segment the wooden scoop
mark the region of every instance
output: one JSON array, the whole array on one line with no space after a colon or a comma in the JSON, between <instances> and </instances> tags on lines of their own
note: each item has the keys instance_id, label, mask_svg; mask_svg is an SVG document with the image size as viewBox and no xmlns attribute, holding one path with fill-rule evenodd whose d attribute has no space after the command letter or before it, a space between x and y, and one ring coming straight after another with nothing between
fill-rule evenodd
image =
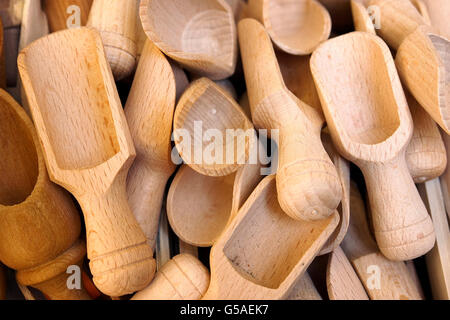
<instances>
[{"instance_id":1,"label":"wooden scoop","mask_svg":"<svg viewBox=\"0 0 450 320\"><path fill-rule=\"evenodd\" d=\"M376 33L374 25L372 20L370 17L366 7L365 6L360 0L351 0L351 7L354 25L356 31L360 31L369 33L375 35Z\"/></svg>"},{"instance_id":2,"label":"wooden scoop","mask_svg":"<svg viewBox=\"0 0 450 320\"><path fill-rule=\"evenodd\" d=\"M355 269L371 300L414 300L423 299L420 288L416 284L404 262L396 262L386 259L379 251L376 244L371 235L367 221L364 204L356 185L352 183L351 190L351 216L349 230L341 246L343 250Z\"/></svg>"},{"instance_id":3,"label":"wooden scoop","mask_svg":"<svg viewBox=\"0 0 450 320\"><path fill-rule=\"evenodd\" d=\"M412 116L414 125L413 136L406 150L406 162L415 183L421 183L435 178L441 175L445 169L447 163L446 152L439 130L436 124L428 114L407 91L406 94L407 100ZM362 4L354 0L352 0L352 5L355 21L356 30L375 34L375 30L366 10ZM358 24L356 20L361 20ZM362 20L366 21L365 24Z\"/></svg>"},{"instance_id":4,"label":"wooden scoop","mask_svg":"<svg viewBox=\"0 0 450 320\"><path fill-rule=\"evenodd\" d=\"M409 0L372 0L371 4L379 6L382 20L381 27L377 32L393 49L397 50L396 65L403 83L409 90L420 104L445 131L450 135L450 54L450 43L448 39L440 36L438 31L426 25L426 21Z\"/></svg>"},{"instance_id":5,"label":"wooden scoop","mask_svg":"<svg viewBox=\"0 0 450 320\"><path fill-rule=\"evenodd\" d=\"M315 300L323 300L316 288L308 272L305 272L303 276L297 282L292 290L288 296L286 300L306 300L310 301Z\"/></svg>"},{"instance_id":6,"label":"wooden scoop","mask_svg":"<svg viewBox=\"0 0 450 320\"><path fill-rule=\"evenodd\" d=\"M48 18L50 30L50 32L54 32L68 28L78 27L86 25L89 13L93 0L44 0L43 3L44 10Z\"/></svg>"},{"instance_id":7,"label":"wooden scoop","mask_svg":"<svg viewBox=\"0 0 450 320\"><path fill-rule=\"evenodd\" d=\"M337 247L330 255L328 262L326 277L327 289L330 300L369 300L366 292L359 278L345 254L340 247Z\"/></svg>"},{"instance_id":8,"label":"wooden scoop","mask_svg":"<svg viewBox=\"0 0 450 320\"><path fill-rule=\"evenodd\" d=\"M128 171L135 157L135 151L112 75L106 60L100 36L96 31L88 28L81 28L62 31L37 40L21 52L18 59L20 74L46 158L47 165L52 180L66 188L76 197L84 212L91 272L94 276L94 282L102 292L111 296L121 296L144 288L153 278L155 267L152 249L147 245L145 236L128 206L126 188L126 179Z\"/></svg>"},{"instance_id":9,"label":"wooden scoop","mask_svg":"<svg viewBox=\"0 0 450 320\"><path fill-rule=\"evenodd\" d=\"M234 15L229 4L222 0L141 0L140 15L144 30L149 38L167 55L178 62L188 70L214 80L225 79L234 73L237 59L237 47L236 26L234 20Z\"/></svg>"},{"instance_id":10,"label":"wooden scoop","mask_svg":"<svg viewBox=\"0 0 450 320\"><path fill-rule=\"evenodd\" d=\"M441 187L438 179L434 179L423 184L419 185L419 190L423 198L429 209L436 231L436 243L434 247L426 256L427 268L434 300L435 299L442 300L450 300L450 233L449 222L445 209Z\"/></svg>"},{"instance_id":11,"label":"wooden scoop","mask_svg":"<svg viewBox=\"0 0 450 320\"><path fill-rule=\"evenodd\" d=\"M278 130L279 138L279 159L277 177L277 188L279 195L280 205L287 214L296 219L313 220L322 219L332 215L342 198L342 187L336 170L325 150L320 139L320 133L324 120L320 111L312 108L298 99L286 88L269 36L262 25L253 19L244 19L239 24L239 37L249 99L253 121L256 127L268 129L271 136L273 129Z\"/></svg>"},{"instance_id":12,"label":"wooden scoop","mask_svg":"<svg viewBox=\"0 0 450 320\"><path fill-rule=\"evenodd\" d=\"M438 126L428 114L409 93L406 96L412 116L414 127L413 136L410 143L407 148L406 153L406 159L407 165L415 183L422 183L441 176L445 170L447 165L447 156L445 147Z\"/></svg>"},{"instance_id":13,"label":"wooden scoop","mask_svg":"<svg viewBox=\"0 0 450 320\"><path fill-rule=\"evenodd\" d=\"M94 0L88 17L87 26L97 29L100 33L103 43L107 59L111 67L115 79L118 81L127 77L134 71L136 62L137 52L138 22L136 13L138 9L138 0Z\"/></svg>"},{"instance_id":14,"label":"wooden scoop","mask_svg":"<svg viewBox=\"0 0 450 320\"><path fill-rule=\"evenodd\" d=\"M331 19L327 10L316 0L249 0L248 5L248 16L254 18L261 22L265 27L276 46L285 52L296 55L307 55L313 52L316 47L322 42L329 38L331 31Z\"/></svg>"},{"instance_id":15,"label":"wooden scoop","mask_svg":"<svg viewBox=\"0 0 450 320\"><path fill-rule=\"evenodd\" d=\"M84 242L79 239L81 226L78 213L68 193L64 191L49 180L40 146L32 123L23 110L5 91L0 90L0 153L2 157L0 164L0 259L4 264L17 271L17 279L19 283L37 288L52 299L90 299L84 290L70 290L67 286L68 277L67 268L72 265L82 265L86 250Z\"/></svg>"},{"instance_id":16,"label":"wooden scoop","mask_svg":"<svg viewBox=\"0 0 450 320\"><path fill-rule=\"evenodd\" d=\"M217 176L223 176L228 175L236 171L246 163L249 158L251 151L257 140L253 125L236 102L225 89L206 78L202 78L193 82L181 97L176 108L174 119L174 138L177 149L184 161L195 170L204 175ZM228 130L234 130L234 137L228 134Z\"/></svg>"},{"instance_id":17,"label":"wooden scoop","mask_svg":"<svg viewBox=\"0 0 450 320\"><path fill-rule=\"evenodd\" d=\"M208 291L204 297L205 300L226 299L284 299L304 273L325 242L337 226L339 221L339 216L336 212L331 217L313 222L297 221L287 216L280 207L278 202L275 175L264 179L257 187L239 211L236 217L227 228L212 248L210 259L211 267L211 282Z\"/></svg>"},{"instance_id":18,"label":"wooden scoop","mask_svg":"<svg viewBox=\"0 0 450 320\"><path fill-rule=\"evenodd\" d=\"M128 98L125 107L125 113L136 150L137 156L129 172L127 180L127 190L130 207L146 236L150 247L154 250L157 231L163 198L167 181L176 168L171 159L171 138L173 118L176 102L177 84L176 77L171 65L163 54L149 40L144 47ZM179 81L177 85L182 85Z\"/></svg>"},{"instance_id":19,"label":"wooden scoop","mask_svg":"<svg viewBox=\"0 0 450 320\"><path fill-rule=\"evenodd\" d=\"M363 172L368 190L376 239L382 253L391 260L411 260L428 252L433 246L435 238L432 222L412 180L405 159L405 150L411 139L413 128L408 106L389 49L383 41L376 36L360 32L354 32L331 40L319 47L313 55L311 65L313 74L333 141L340 154L360 167Z\"/></svg>"},{"instance_id":20,"label":"wooden scoop","mask_svg":"<svg viewBox=\"0 0 450 320\"><path fill-rule=\"evenodd\" d=\"M199 174L188 166L183 166L178 172L170 188L167 201L167 210L169 222L176 235L184 241L195 246L204 247L212 246L220 236L226 227L236 215L239 209L263 177L261 173L261 166L256 164L247 164L231 175L220 177L212 177Z\"/></svg>"},{"instance_id":21,"label":"wooden scoop","mask_svg":"<svg viewBox=\"0 0 450 320\"><path fill-rule=\"evenodd\" d=\"M156 274L155 278L149 286L141 291L135 294L131 300L200 300L207 290L209 285L210 277L208 269L194 256L187 254L181 254L176 256L171 260Z\"/></svg>"},{"instance_id":22,"label":"wooden scoop","mask_svg":"<svg viewBox=\"0 0 450 320\"><path fill-rule=\"evenodd\" d=\"M442 35L448 39L450 39L450 25L448 22L448 18L450 15L450 3L446 0L422 0L425 4L428 11L431 23L440 33Z\"/></svg>"}]
</instances>

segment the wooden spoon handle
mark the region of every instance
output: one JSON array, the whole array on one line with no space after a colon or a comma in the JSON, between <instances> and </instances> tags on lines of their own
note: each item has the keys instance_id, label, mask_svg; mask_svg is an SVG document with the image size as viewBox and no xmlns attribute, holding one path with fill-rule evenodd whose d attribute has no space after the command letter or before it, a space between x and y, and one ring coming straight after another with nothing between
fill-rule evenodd
<instances>
[{"instance_id":1,"label":"wooden spoon handle","mask_svg":"<svg viewBox=\"0 0 450 320\"><path fill-rule=\"evenodd\" d=\"M157 167L148 165L142 160L136 159L128 174L127 185L128 200L132 211L144 233L151 248L155 250L157 232L165 189L169 178L174 170L168 169L159 170Z\"/></svg>"},{"instance_id":2,"label":"wooden spoon handle","mask_svg":"<svg viewBox=\"0 0 450 320\"><path fill-rule=\"evenodd\" d=\"M132 291L143 289L153 277L156 266L152 249L147 245L145 237L128 205L125 184L125 175L120 173L111 186L105 194L99 195L88 193L78 198L85 215L86 229L88 248L88 257L90 261L90 267L96 286L104 293L111 296L120 296L134 292ZM129 284L129 279L134 279L137 281Z\"/></svg>"},{"instance_id":3,"label":"wooden spoon handle","mask_svg":"<svg viewBox=\"0 0 450 320\"><path fill-rule=\"evenodd\" d=\"M50 32L54 32L68 28L72 27L76 27L85 26L88 18L90 8L92 4L92 0L44 0L43 4L45 13L47 14Z\"/></svg>"},{"instance_id":4,"label":"wooden spoon handle","mask_svg":"<svg viewBox=\"0 0 450 320\"><path fill-rule=\"evenodd\" d=\"M299 206L303 208L301 219L316 220L325 218L331 215L335 210L342 196L342 187L334 165L324 148L320 137L321 125L310 121L305 117L301 123L299 122L294 126L280 129L279 146L279 158L277 176L277 186L280 205L292 218L297 219L300 217L294 213Z\"/></svg>"},{"instance_id":5,"label":"wooden spoon handle","mask_svg":"<svg viewBox=\"0 0 450 320\"><path fill-rule=\"evenodd\" d=\"M404 153L390 162L381 164L377 163L366 164L361 166L366 181L371 209L374 230L377 242L381 252L390 260L399 261L410 260L425 254L432 248L435 240L434 229L431 220L414 184L406 164Z\"/></svg>"},{"instance_id":6,"label":"wooden spoon handle","mask_svg":"<svg viewBox=\"0 0 450 320\"><path fill-rule=\"evenodd\" d=\"M111 67L115 79L120 80L130 75L134 69L136 61L137 51L138 31L137 16L138 4L137 0L94 0L91 9L88 20L87 25L96 29L100 32L108 61Z\"/></svg>"},{"instance_id":7,"label":"wooden spoon handle","mask_svg":"<svg viewBox=\"0 0 450 320\"><path fill-rule=\"evenodd\" d=\"M421 25L426 25L425 21L421 15L410 1L411 0L371 0L370 5L378 6L380 15L380 29L377 29L377 33L394 49L397 50L400 45L407 36L414 32L417 27Z\"/></svg>"}]
</instances>

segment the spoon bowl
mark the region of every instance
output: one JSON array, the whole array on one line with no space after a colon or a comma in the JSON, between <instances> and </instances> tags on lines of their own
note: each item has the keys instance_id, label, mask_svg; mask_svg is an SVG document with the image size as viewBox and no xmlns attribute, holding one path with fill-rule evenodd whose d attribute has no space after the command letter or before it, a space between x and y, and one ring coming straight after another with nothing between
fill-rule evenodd
<instances>
[{"instance_id":1,"label":"spoon bowl","mask_svg":"<svg viewBox=\"0 0 450 320\"><path fill-rule=\"evenodd\" d=\"M202 78L193 82L184 93L178 103L174 117L174 138L176 147L184 161L195 170L204 175L217 176L224 176L235 172L246 163L250 156L250 152L257 141L253 125L237 103L224 88L206 78Z\"/></svg>"},{"instance_id":2,"label":"spoon bowl","mask_svg":"<svg viewBox=\"0 0 450 320\"><path fill-rule=\"evenodd\" d=\"M258 20L263 23L276 46L286 52L295 55L307 55L313 52L316 47L330 36L331 30L331 19L327 10L316 0L249 0L249 4L248 8L250 16Z\"/></svg>"},{"instance_id":3,"label":"spoon bowl","mask_svg":"<svg viewBox=\"0 0 450 320\"><path fill-rule=\"evenodd\" d=\"M140 7L140 17L146 34L160 50L173 59L177 61L187 69L202 76L215 80L220 80L228 77L234 73L237 59L237 45L236 28L234 20L234 15L229 4L221 0L174 0L170 1L162 0L142 0Z\"/></svg>"}]
</instances>

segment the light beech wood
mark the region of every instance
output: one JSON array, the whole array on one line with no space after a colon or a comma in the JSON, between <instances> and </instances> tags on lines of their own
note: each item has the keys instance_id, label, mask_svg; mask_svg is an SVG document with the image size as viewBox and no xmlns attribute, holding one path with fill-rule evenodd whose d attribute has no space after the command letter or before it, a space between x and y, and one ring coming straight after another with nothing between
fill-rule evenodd
<instances>
[{"instance_id":1,"label":"light beech wood","mask_svg":"<svg viewBox=\"0 0 450 320\"><path fill-rule=\"evenodd\" d=\"M243 13L246 9L247 11L247 4L245 0L225 0L230 6L234 15L234 16L236 23L240 20L244 13Z\"/></svg>"},{"instance_id":2,"label":"light beech wood","mask_svg":"<svg viewBox=\"0 0 450 320\"><path fill-rule=\"evenodd\" d=\"M375 35L376 33L374 25L372 20L370 17L366 7L364 5L360 0L351 0L351 7L354 25L356 31L360 31L369 33Z\"/></svg>"},{"instance_id":3,"label":"light beech wood","mask_svg":"<svg viewBox=\"0 0 450 320\"><path fill-rule=\"evenodd\" d=\"M54 32L73 27L78 27L86 25L91 6L93 0L43 0L43 8L48 18L50 32Z\"/></svg>"},{"instance_id":4,"label":"light beech wood","mask_svg":"<svg viewBox=\"0 0 450 320\"><path fill-rule=\"evenodd\" d=\"M136 13L138 10L138 0L93 0L92 6L88 17L87 26L97 29L100 33L107 59L111 67L114 77L117 81L128 77L135 69L138 46L138 17Z\"/></svg>"},{"instance_id":5,"label":"light beech wood","mask_svg":"<svg viewBox=\"0 0 450 320\"><path fill-rule=\"evenodd\" d=\"M322 298L314 284L308 272L305 272L303 276L297 282L289 294L286 300L309 300L307 301L316 300L322 300Z\"/></svg>"},{"instance_id":6,"label":"light beech wood","mask_svg":"<svg viewBox=\"0 0 450 320\"><path fill-rule=\"evenodd\" d=\"M21 27L20 31L19 50L22 50L32 42L44 36L48 35L49 31L48 22L47 17L45 13L42 9L40 1L30 0L25 0L24 3ZM20 76L18 75L17 85L20 90L21 99L21 103L24 109L25 109L29 116L31 116L31 112L29 106L26 95L24 91L20 80Z\"/></svg>"},{"instance_id":7,"label":"light beech wood","mask_svg":"<svg viewBox=\"0 0 450 320\"><path fill-rule=\"evenodd\" d=\"M409 0L371 0L371 5L377 5L380 9L382 22L381 27L377 32L393 49L397 50L396 65L403 83L437 123L448 133L450 133L450 88L448 84L450 75L450 43L448 39L440 36L438 31L428 26L425 20Z\"/></svg>"},{"instance_id":8,"label":"light beech wood","mask_svg":"<svg viewBox=\"0 0 450 320\"><path fill-rule=\"evenodd\" d=\"M448 39L450 39L450 25L448 22L448 18L450 15L450 3L446 0L422 0L425 4L428 11L431 23L440 33L442 35Z\"/></svg>"},{"instance_id":9,"label":"light beech wood","mask_svg":"<svg viewBox=\"0 0 450 320\"><path fill-rule=\"evenodd\" d=\"M445 169L447 162L446 151L436 123L418 103L412 95L406 92L407 101L411 112L414 125L413 136L406 150L406 162L415 183L421 183L435 178L441 175ZM352 7L355 19L367 20L367 23L354 23L357 25L356 30L375 34L375 30L364 6L359 2L352 0ZM426 10L420 0L415 0L415 2L422 10ZM359 9L360 19L356 16Z\"/></svg>"},{"instance_id":10,"label":"light beech wood","mask_svg":"<svg viewBox=\"0 0 450 320\"><path fill-rule=\"evenodd\" d=\"M412 116L414 127L413 136L410 143L407 148L406 153L406 159L407 165L415 183L422 183L441 176L445 170L447 165L447 154L438 126L428 114L409 93L406 96Z\"/></svg>"},{"instance_id":11,"label":"light beech wood","mask_svg":"<svg viewBox=\"0 0 450 320\"><path fill-rule=\"evenodd\" d=\"M389 260L382 255L371 235L367 221L364 204L356 184L352 184L351 189L351 217L348 232L341 246L346 255L352 263L352 264L367 292L371 300L418 300L422 299L421 290L417 285L410 273L404 262L398 261L397 262Z\"/></svg>"},{"instance_id":12,"label":"light beech wood","mask_svg":"<svg viewBox=\"0 0 450 320\"><path fill-rule=\"evenodd\" d=\"M120 296L137 291L147 286L153 277L155 269L155 262L152 251L127 202L126 183L127 174L136 154L110 68L107 63L100 35L94 29L80 28L57 32L36 41L21 52L18 59L20 73L43 149L51 179L71 192L81 205L85 216L88 251L91 271L96 285L102 292L111 296Z\"/></svg>"},{"instance_id":13,"label":"light beech wood","mask_svg":"<svg viewBox=\"0 0 450 320\"><path fill-rule=\"evenodd\" d=\"M191 83L181 97L176 108L174 118L174 130L173 134L176 147L184 162L201 174L212 176L225 176L235 172L245 164L249 158L251 151L257 140L256 133L251 122L246 116L240 107L227 91L212 81L206 78L202 78ZM227 137L227 130L235 130L235 138ZM197 126L202 133L195 132ZM190 137L185 137L186 133Z\"/></svg>"},{"instance_id":14,"label":"light beech wood","mask_svg":"<svg viewBox=\"0 0 450 320\"><path fill-rule=\"evenodd\" d=\"M382 253L391 260L410 260L420 256L432 249L435 239L432 222L412 180L405 159L405 150L412 136L413 124L404 93L389 48L379 37L366 33L354 32L328 41L316 50L311 60L312 71L333 141L340 154L360 167L363 173L367 185L371 208L373 225L378 245Z\"/></svg>"},{"instance_id":15,"label":"light beech wood","mask_svg":"<svg viewBox=\"0 0 450 320\"><path fill-rule=\"evenodd\" d=\"M320 101L310 69L310 56L297 56L288 54L278 50L277 54L277 58L283 78L286 86L298 99L317 110L321 114L323 115Z\"/></svg>"},{"instance_id":16,"label":"light beech wood","mask_svg":"<svg viewBox=\"0 0 450 320\"><path fill-rule=\"evenodd\" d=\"M185 165L179 170L170 188L167 200L167 208L170 225L179 238L192 245L200 247L208 247L213 245L220 236L225 228L233 219L244 202L262 179L261 166L257 164L247 164L231 175L220 177L213 177L202 175Z\"/></svg>"},{"instance_id":17,"label":"light beech wood","mask_svg":"<svg viewBox=\"0 0 450 320\"><path fill-rule=\"evenodd\" d=\"M322 132L322 140L325 148L336 168L341 182L343 192L341 204L339 206L337 210L340 217L339 225L323 247L320 252L320 255L322 255L330 253L339 247L345 236L349 225L350 215L350 165L348 161L341 157L335 148L328 132Z\"/></svg>"},{"instance_id":18,"label":"light beech wood","mask_svg":"<svg viewBox=\"0 0 450 320\"><path fill-rule=\"evenodd\" d=\"M303 276L309 265L338 225L340 215L336 213L328 218L313 222L297 221L287 216L282 210L277 199L276 180L274 175L264 178L241 208L237 215L212 248L210 259L211 269L211 283L207 293L203 298L207 300L222 299L283 299L287 297L299 279Z\"/></svg>"},{"instance_id":19,"label":"light beech wood","mask_svg":"<svg viewBox=\"0 0 450 320\"><path fill-rule=\"evenodd\" d=\"M142 54L125 107L125 113L136 150L137 156L128 174L127 181L127 190L130 207L146 236L149 245L154 251L162 203L167 182L175 170L175 166L171 158L171 138L173 118L176 102L177 84L175 74L171 65L163 54L151 42L147 41Z\"/></svg>"},{"instance_id":20,"label":"light beech wood","mask_svg":"<svg viewBox=\"0 0 450 320\"><path fill-rule=\"evenodd\" d=\"M179 239L178 241L179 249L179 253L182 254L189 254L197 258L198 258L198 247L194 246L191 245Z\"/></svg>"},{"instance_id":21,"label":"light beech wood","mask_svg":"<svg viewBox=\"0 0 450 320\"><path fill-rule=\"evenodd\" d=\"M369 300L366 292L359 278L345 254L340 247L337 247L330 255L328 262L326 277L327 289L330 300Z\"/></svg>"},{"instance_id":22,"label":"light beech wood","mask_svg":"<svg viewBox=\"0 0 450 320\"><path fill-rule=\"evenodd\" d=\"M82 265L86 250L85 243L78 239L81 227L79 215L68 193L52 183L49 179L36 133L31 121L20 106L4 91L0 89L0 152L2 159L0 166L1 187L0 192L0 260L10 268L17 270L17 279L19 283L37 288L52 299L90 299L84 290L69 290L66 283L69 276L66 271L70 265Z\"/></svg>"},{"instance_id":23,"label":"light beech wood","mask_svg":"<svg viewBox=\"0 0 450 320\"><path fill-rule=\"evenodd\" d=\"M134 295L132 300L199 300L205 293L208 288L210 277L208 270L198 259L191 255L187 254L181 254L176 256L166 264L159 270L151 284L146 288Z\"/></svg>"},{"instance_id":24,"label":"light beech wood","mask_svg":"<svg viewBox=\"0 0 450 320\"><path fill-rule=\"evenodd\" d=\"M450 232L448 220L446 215L442 193L439 181L437 178L419 186L419 189L424 200L427 204L436 230L436 242L435 246L426 256L427 268L433 295L433 298L439 300L450 300Z\"/></svg>"},{"instance_id":25,"label":"light beech wood","mask_svg":"<svg viewBox=\"0 0 450 320\"><path fill-rule=\"evenodd\" d=\"M144 31L159 49L190 71L214 80L227 78L234 73L237 59L237 47L236 26L234 20L234 15L228 3L224 0L141 0L140 9L140 15Z\"/></svg>"},{"instance_id":26,"label":"light beech wood","mask_svg":"<svg viewBox=\"0 0 450 320\"><path fill-rule=\"evenodd\" d=\"M244 19L239 24L239 39L250 105L254 124L258 128L268 129L268 135L274 129L278 130L279 140L277 182L278 198L283 209L288 215L296 219L313 220L323 219L330 216L335 210L342 198L342 189L336 169L324 149L320 139L320 134L324 119L320 112L301 101L291 92L286 88L269 36L262 25L253 19Z\"/></svg>"},{"instance_id":27,"label":"light beech wood","mask_svg":"<svg viewBox=\"0 0 450 320\"><path fill-rule=\"evenodd\" d=\"M431 18L430 18L427 6L425 2L421 0L410 0L411 2L415 7L419 13L420 13L427 25L431 25Z\"/></svg>"},{"instance_id":28,"label":"light beech wood","mask_svg":"<svg viewBox=\"0 0 450 320\"><path fill-rule=\"evenodd\" d=\"M331 31L331 19L327 10L317 0L249 0L247 13L249 17L256 19L263 24L274 43L278 48L288 53L296 55L306 55L311 54L318 45L329 38Z\"/></svg>"}]
</instances>

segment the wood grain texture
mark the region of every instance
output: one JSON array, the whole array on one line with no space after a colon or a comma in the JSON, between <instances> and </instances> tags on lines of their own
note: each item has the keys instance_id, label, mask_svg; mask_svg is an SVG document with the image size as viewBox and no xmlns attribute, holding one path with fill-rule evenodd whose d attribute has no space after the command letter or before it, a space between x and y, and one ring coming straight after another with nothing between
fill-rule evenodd
<instances>
[{"instance_id":1,"label":"wood grain texture","mask_svg":"<svg viewBox=\"0 0 450 320\"><path fill-rule=\"evenodd\" d=\"M54 32L70 28L84 26L86 25L92 3L93 0L43 0L43 8L48 18L50 32Z\"/></svg>"},{"instance_id":2,"label":"wood grain texture","mask_svg":"<svg viewBox=\"0 0 450 320\"><path fill-rule=\"evenodd\" d=\"M41 6L39 1L31 0L25 0L24 3L21 27L20 31L19 50L20 51L30 44L32 42L44 36L48 35L49 29L47 17ZM20 80L20 76L16 75L18 76L17 84L20 89L21 99L21 104L26 111L31 117L31 112L29 106L27 98Z\"/></svg>"},{"instance_id":3,"label":"wood grain texture","mask_svg":"<svg viewBox=\"0 0 450 320\"><path fill-rule=\"evenodd\" d=\"M141 0L140 9L140 15L144 31L160 50L190 71L217 81L226 78L234 73L237 59L237 44L236 27L232 10L228 3L223 0L175 0L171 1L161 0Z\"/></svg>"},{"instance_id":4,"label":"wood grain texture","mask_svg":"<svg viewBox=\"0 0 450 320\"><path fill-rule=\"evenodd\" d=\"M119 296L137 291L147 286L153 277L155 269L154 255L127 202L126 183L127 174L136 154L110 68L107 62L100 35L97 31L87 28L67 30L51 34L34 42L20 53L18 60L20 73L43 149L51 179L71 192L81 205L85 217L87 238L88 255L95 284L102 292L111 296Z\"/></svg>"},{"instance_id":5,"label":"wood grain texture","mask_svg":"<svg viewBox=\"0 0 450 320\"><path fill-rule=\"evenodd\" d=\"M407 94L407 100L411 112L414 125L413 135L411 141L406 150L406 161L410 172L413 178L415 183L422 183L441 176L447 167L447 153L438 127L428 114L417 102L410 94Z\"/></svg>"},{"instance_id":6,"label":"wood grain texture","mask_svg":"<svg viewBox=\"0 0 450 320\"><path fill-rule=\"evenodd\" d=\"M235 173L221 177L213 177L202 175L185 165L180 169L171 185L167 199L167 208L170 225L177 236L185 242L198 247L208 247L214 244L228 225L236 215L239 209L263 177L261 173L261 166L246 164Z\"/></svg>"},{"instance_id":7,"label":"wood grain texture","mask_svg":"<svg viewBox=\"0 0 450 320\"><path fill-rule=\"evenodd\" d=\"M127 77L134 71L136 65L138 33L138 18L136 13L138 10L138 0L93 0L87 23L87 26L97 29L100 33L105 50L106 56L112 70L115 79L118 81Z\"/></svg>"},{"instance_id":8,"label":"wood grain texture","mask_svg":"<svg viewBox=\"0 0 450 320\"><path fill-rule=\"evenodd\" d=\"M276 53L281 72L286 86L298 99L317 110L321 114L323 114L320 101L311 72L310 65L310 56L297 56L288 54L281 51L276 52Z\"/></svg>"},{"instance_id":9,"label":"wood grain texture","mask_svg":"<svg viewBox=\"0 0 450 320\"><path fill-rule=\"evenodd\" d=\"M31 121L19 105L4 91L0 89L0 152L3 156L0 166L1 187L0 192L0 214L2 218L0 222L0 259L4 264L17 271L17 279L19 283L37 288L52 299L88 299L88 294L84 290L69 290L66 283L69 276L66 271L70 265L81 265L86 253L86 248L84 242L78 239L81 227L79 216L68 193L64 191L49 180L43 157L35 131Z\"/></svg>"},{"instance_id":10,"label":"wood grain texture","mask_svg":"<svg viewBox=\"0 0 450 320\"><path fill-rule=\"evenodd\" d=\"M445 210L441 187L438 179L434 179L420 186L421 194L428 206L436 231L436 243L434 247L426 256L426 260L429 278L434 299L441 300L450 300L450 232L449 225Z\"/></svg>"},{"instance_id":11,"label":"wood grain texture","mask_svg":"<svg viewBox=\"0 0 450 320\"><path fill-rule=\"evenodd\" d=\"M442 35L448 39L450 39L450 25L448 22L448 18L450 15L450 3L445 0L422 0L425 4L428 10L429 15L431 23L440 33Z\"/></svg>"},{"instance_id":12,"label":"wood grain texture","mask_svg":"<svg viewBox=\"0 0 450 320\"><path fill-rule=\"evenodd\" d=\"M256 19L264 25L275 45L280 49L290 54L297 55L306 55L311 54L318 45L329 38L331 31L331 19L327 10L317 0L248 0L248 6L247 13L249 17Z\"/></svg>"},{"instance_id":13,"label":"wood grain texture","mask_svg":"<svg viewBox=\"0 0 450 320\"><path fill-rule=\"evenodd\" d=\"M274 175L264 178L241 208L236 217L226 229L212 249L210 258L211 270L211 281L209 289L203 299L209 300L220 299L283 299L287 297L297 282L301 278L316 255L337 226L339 221L339 216L337 212L328 218L313 222L297 221L287 216L282 210L277 199L276 180Z\"/></svg>"},{"instance_id":14,"label":"wood grain texture","mask_svg":"<svg viewBox=\"0 0 450 320\"><path fill-rule=\"evenodd\" d=\"M205 293L208 287L210 279L209 271L198 259L191 255L187 254L181 254L176 256L171 260L156 274L155 278L149 286L133 296L132 300L199 300Z\"/></svg>"},{"instance_id":15,"label":"wood grain texture","mask_svg":"<svg viewBox=\"0 0 450 320\"><path fill-rule=\"evenodd\" d=\"M277 187L279 194L280 205L287 214L296 219L315 220L328 217L334 212L342 198L342 189L336 169L327 154L320 140L320 134L324 119L318 111L301 101L291 92L286 87L275 54L270 38L262 25L254 19L243 19L238 26L241 52L253 122L258 129L268 129L268 135L274 129L278 130L279 137L278 144L278 156Z\"/></svg>"},{"instance_id":16,"label":"wood grain texture","mask_svg":"<svg viewBox=\"0 0 450 320\"><path fill-rule=\"evenodd\" d=\"M170 64L162 53L151 42L147 41L142 53L128 98L125 107L125 113L136 150L137 156L128 174L127 181L127 190L130 207L147 238L148 245L154 249L162 203L167 181L175 170L175 166L171 159L171 138L173 118L175 108L177 87L175 75Z\"/></svg>"},{"instance_id":17,"label":"wood grain texture","mask_svg":"<svg viewBox=\"0 0 450 320\"><path fill-rule=\"evenodd\" d=\"M422 291L414 280L404 262L399 261L397 262L389 260L382 255L379 250L376 243L372 237L369 228L364 203L359 192L356 185L352 183L351 190L351 217L348 232L341 246L346 255L351 262L371 300L418 300L423 299Z\"/></svg>"},{"instance_id":18,"label":"wood grain texture","mask_svg":"<svg viewBox=\"0 0 450 320\"><path fill-rule=\"evenodd\" d=\"M212 176L224 176L235 172L247 162L250 156L250 152L256 143L257 138L251 122L234 99L223 88L207 78L202 78L191 83L181 97L176 108L174 118L174 130L173 135L176 147L184 162L201 174ZM231 140L227 130L234 130L235 137Z\"/></svg>"},{"instance_id":19,"label":"wood grain texture","mask_svg":"<svg viewBox=\"0 0 450 320\"><path fill-rule=\"evenodd\" d=\"M289 294L286 300L306 300L310 301L315 300L322 300L321 296L314 284L308 272L305 272L303 276L299 279Z\"/></svg>"},{"instance_id":20,"label":"wood grain texture","mask_svg":"<svg viewBox=\"0 0 450 320\"><path fill-rule=\"evenodd\" d=\"M360 167L363 172L368 190L376 239L382 253L391 260L410 260L420 256L432 249L435 239L432 222L412 180L405 159L405 150L412 136L413 126L407 103L389 48L380 38L367 33L353 32L328 41L316 50L311 60L312 71L333 141L340 154Z\"/></svg>"},{"instance_id":21,"label":"wood grain texture","mask_svg":"<svg viewBox=\"0 0 450 320\"><path fill-rule=\"evenodd\" d=\"M324 131L322 134L322 140L325 148L336 168L341 182L343 192L341 204L338 207L337 211L340 217L339 225L323 247L320 252L320 255L328 254L335 250L343 240L347 232L350 218L350 165L348 161L341 157L333 145L330 135Z\"/></svg>"},{"instance_id":22,"label":"wood grain texture","mask_svg":"<svg viewBox=\"0 0 450 320\"><path fill-rule=\"evenodd\" d=\"M354 25L356 31L358 31L367 32L371 34L376 34L375 28L373 22L368 13L367 9L364 5L360 0L351 0L351 7Z\"/></svg>"},{"instance_id":23,"label":"wood grain texture","mask_svg":"<svg viewBox=\"0 0 450 320\"><path fill-rule=\"evenodd\" d=\"M376 31L393 49L397 50L396 65L403 84L408 88L415 98L427 111L431 116L446 132L450 134L450 93L448 84L450 76L450 44L449 40L439 35L439 31L427 25L426 21L409 0L371 0L371 4L380 8L382 22L381 28Z\"/></svg>"},{"instance_id":24,"label":"wood grain texture","mask_svg":"<svg viewBox=\"0 0 450 320\"><path fill-rule=\"evenodd\" d=\"M330 255L328 262L326 277L327 289L330 300L369 300L365 289L348 259L340 247L337 247Z\"/></svg>"}]
</instances>

